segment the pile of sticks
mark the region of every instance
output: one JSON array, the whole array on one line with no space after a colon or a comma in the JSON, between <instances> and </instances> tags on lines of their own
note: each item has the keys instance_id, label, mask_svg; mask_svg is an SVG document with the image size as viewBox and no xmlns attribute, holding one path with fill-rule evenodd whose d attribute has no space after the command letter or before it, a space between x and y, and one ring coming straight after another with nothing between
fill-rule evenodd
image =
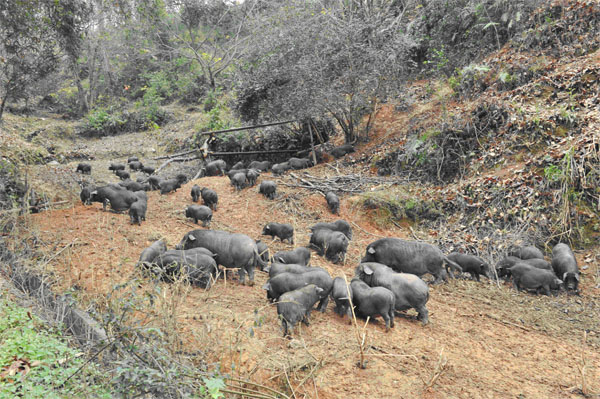
<instances>
[{"instance_id":1,"label":"pile of sticks","mask_svg":"<svg viewBox=\"0 0 600 399\"><path fill-rule=\"evenodd\" d=\"M280 180L280 184L290 187L302 188L320 192L324 194L330 191L354 194L362 193L371 189L371 187L378 185L391 185L399 183L389 178L368 176L363 176L359 174L354 174L340 175L321 177L313 176L306 172L304 172L302 177L294 173L290 173L285 180Z\"/></svg>"}]
</instances>

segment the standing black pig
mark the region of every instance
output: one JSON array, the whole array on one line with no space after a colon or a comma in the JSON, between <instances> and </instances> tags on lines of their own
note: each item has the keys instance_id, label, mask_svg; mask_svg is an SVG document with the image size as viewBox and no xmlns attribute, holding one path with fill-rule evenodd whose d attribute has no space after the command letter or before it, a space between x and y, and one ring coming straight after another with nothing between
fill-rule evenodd
<instances>
[{"instance_id":1,"label":"standing black pig","mask_svg":"<svg viewBox=\"0 0 600 399\"><path fill-rule=\"evenodd\" d=\"M334 263L339 263L344 261L348 244L348 239L342 232L325 229L319 229L311 233L309 245L316 250L319 255L321 256L325 255L326 258Z\"/></svg>"},{"instance_id":2,"label":"standing black pig","mask_svg":"<svg viewBox=\"0 0 600 399\"><path fill-rule=\"evenodd\" d=\"M160 272L162 278L168 281L172 281L174 277L181 276L187 278L191 284L205 288L209 288L213 281L215 281L218 270L217 265L212 255L206 252L204 248L194 248L186 250L169 250L159 255L155 260Z\"/></svg>"},{"instance_id":3,"label":"standing black pig","mask_svg":"<svg viewBox=\"0 0 600 399\"><path fill-rule=\"evenodd\" d=\"M271 163L268 161L253 161L248 165L248 169L255 169L262 172L268 171L271 167Z\"/></svg>"},{"instance_id":4,"label":"standing black pig","mask_svg":"<svg viewBox=\"0 0 600 399\"><path fill-rule=\"evenodd\" d=\"M580 275L576 259L572 251L568 245L563 243L559 243L553 248L552 255L552 266L555 273L564 283L567 290L577 292L579 283Z\"/></svg>"},{"instance_id":5,"label":"standing black pig","mask_svg":"<svg viewBox=\"0 0 600 399\"><path fill-rule=\"evenodd\" d=\"M489 269L489 265L479 257L473 255L465 254L457 252L451 252L447 257L451 260L457 263L462 268L463 272L468 272L473 280L480 281L480 275L490 278Z\"/></svg>"},{"instance_id":6,"label":"standing black pig","mask_svg":"<svg viewBox=\"0 0 600 399\"><path fill-rule=\"evenodd\" d=\"M116 171L121 170L125 170L125 165L121 164L119 164L111 163L109 167L107 168L112 171L114 172L112 173L116 173Z\"/></svg>"},{"instance_id":7,"label":"standing black pig","mask_svg":"<svg viewBox=\"0 0 600 399\"><path fill-rule=\"evenodd\" d=\"M238 162L232 166L231 170L241 169L245 169L243 168L245 167L243 162L241 161Z\"/></svg>"},{"instance_id":8,"label":"standing black pig","mask_svg":"<svg viewBox=\"0 0 600 399\"><path fill-rule=\"evenodd\" d=\"M148 198L147 195L144 191L137 191L134 193L138 199L131 205L129 209L130 223L133 224L138 223L136 224L141 225L141 220L146 221L147 203Z\"/></svg>"},{"instance_id":9,"label":"standing black pig","mask_svg":"<svg viewBox=\"0 0 600 399\"><path fill-rule=\"evenodd\" d=\"M305 247L300 247L289 251L279 251L273 255L273 262L277 262L287 264L298 264L308 266L310 262L311 253L309 249Z\"/></svg>"},{"instance_id":10,"label":"standing black pig","mask_svg":"<svg viewBox=\"0 0 600 399\"><path fill-rule=\"evenodd\" d=\"M122 180L130 179L130 174L127 172L123 170L118 170L114 173Z\"/></svg>"},{"instance_id":11,"label":"standing black pig","mask_svg":"<svg viewBox=\"0 0 600 399\"><path fill-rule=\"evenodd\" d=\"M524 260L517 257L512 256L508 256L500 260L496 265L496 270L498 277L510 277L510 268L518 263L524 263L540 269L553 270L551 264L544 259L534 258Z\"/></svg>"},{"instance_id":12,"label":"standing black pig","mask_svg":"<svg viewBox=\"0 0 600 399\"><path fill-rule=\"evenodd\" d=\"M379 286L371 287L357 277L352 279L350 286L352 290L352 300L355 307L355 312L363 317L373 317L380 315L384 319L386 327L386 331L394 327L395 295L387 288Z\"/></svg>"},{"instance_id":13,"label":"standing black pig","mask_svg":"<svg viewBox=\"0 0 600 399\"><path fill-rule=\"evenodd\" d=\"M341 316L348 315L348 322L351 323L352 321L352 311L351 307L352 295L352 290L351 288L342 277L336 277L333 281L331 294L330 295L334 301L335 305L334 311Z\"/></svg>"},{"instance_id":14,"label":"standing black pig","mask_svg":"<svg viewBox=\"0 0 600 399\"><path fill-rule=\"evenodd\" d=\"M248 169L248 171L246 173L246 179L248 183L249 186L251 187L255 185L260 173L257 169Z\"/></svg>"},{"instance_id":15,"label":"standing black pig","mask_svg":"<svg viewBox=\"0 0 600 399\"><path fill-rule=\"evenodd\" d=\"M134 162L139 161L139 158L136 156L132 156L128 158L127 161L128 164Z\"/></svg>"},{"instance_id":16,"label":"standing black pig","mask_svg":"<svg viewBox=\"0 0 600 399\"><path fill-rule=\"evenodd\" d=\"M278 237L282 242L287 239L290 244L294 244L294 229L292 225L288 224L283 224L272 222L264 226L263 230L262 235L270 235L274 240L274 237Z\"/></svg>"},{"instance_id":17,"label":"standing black pig","mask_svg":"<svg viewBox=\"0 0 600 399\"><path fill-rule=\"evenodd\" d=\"M339 210L340 202L339 197L334 193L330 191L326 194L325 198L329 208L332 214L339 214Z\"/></svg>"},{"instance_id":18,"label":"standing black pig","mask_svg":"<svg viewBox=\"0 0 600 399\"><path fill-rule=\"evenodd\" d=\"M300 320L308 327L309 321L310 313L314 305L322 296L323 289L313 284L307 285L281 295L277 304L277 310L278 314L281 319L284 338L287 335Z\"/></svg>"},{"instance_id":19,"label":"standing black pig","mask_svg":"<svg viewBox=\"0 0 600 399\"><path fill-rule=\"evenodd\" d=\"M160 185L161 179L157 176L150 176L148 179L148 184L150 185L151 189L152 190L156 190L160 189Z\"/></svg>"},{"instance_id":20,"label":"standing black pig","mask_svg":"<svg viewBox=\"0 0 600 399\"><path fill-rule=\"evenodd\" d=\"M302 287L311 284L313 284L323 289L323 291L320 295L321 299L317 307L320 312L325 312L329 299L329 294L331 291L333 282L328 272L319 268L313 268L316 269L302 273L293 273L285 272L277 275L269 279L267 283L262 288L267 291L267 298L271 300L278 300L282 294Z\"/></svg>"},{"instance_id":21,"label":"standing black pig","mask_svg":"<svg viewBox=\"0 0 600 399\"><path fill-rule=\"evenodd\" d=\"M212 219L212 211L209 207L202 205L190 205L186 208L185 215L188 218L192 218L197 225L199 219L202 221L202 226L205 227L209 226Z\"/></svg>"},{"instance_id":22,"label":"standing black pig","mask_svg":"<svg viewBox=\"0 0 600 399\"><path fill-rule=\"evenodd\" d=\"M395 271L414 274L420 277L426 273L430 273L435 277L434 284L438 284L447 279L447 274L444 268L444 262L450 265L451 268L462 273L462 268L443 254L440 249L428 243L415 241L409 241L396 238L384 238L375 241L367 246L366 254L360 262L376 262L381 263L390 267Z\"/></svg>"},{"instance_id":23,"label":"standing black pig","mask_svg":"<svg viewBox=\"0 0 600 399\"><path fill-rule=\"evenodd\" d=\"M209 207L215 211L217 210L218 199L218 195L217 194L214 190L204 187L201 190L201 196L205 205Z\"/></svg>"},{"instance_id":24,"label":"standing black pig","mask_svg":"<svg viewBox=\"0 0 600 399\"><path fill-rule=\"evenodd\" d=\"M263 180L260 185L259 188L259 192L269 199L273 200L275 198L276 194L276 185L273 181L267 180Z\"/></svg>"},{"instance_id":25,"label":"standing black pig","mask_svg":"<svg viewBox=\"0 0 600 399\"><path fill-rule=\"evenodd\" d=\"M109 204L113 212L120 212L127 211L133 203L137 201L138 197L133 192L123 189L116 189L112 187L107 186L95 189L91 194L91 202L103 202L103 209L106 209L106 205Z\"/></svg>"},{"instance_id":26,"label":"standing black pig","mask_svg":"<svg viewBox=\"0 0 600 399\"><path fill-rule=\"evenodd\" d=\"M191 189L191 193L192 201L194 202L198 202L200 197L201 197L201 189L198 185L194 185Z\"/></svg>"},{"instance_id":27,"label":"standing black pig","mask_svg":"<svg viewBox=\"0 0 600 399\"><path fill-rule=\"evenodd\" d=\"M292 157L287 161L291 167L292 168L297 170L301 169L308 168L311 166L311 161L307 158L298 158Z\"/></svg>"},{"instance_id":28,"label":"standing black pig","mask_svg":"<svg viewBox=\"0 0 600 399\"><path fill-rule=\"evenodd\" d=\"M276 175L280 175L291 169L289 162L285 162L281 163L278 163L274 165L273 164L272 171L275 176Z\"/></svg>"},{"instance_id":29,"label":"standing black pig","mask_svg":"<svg viewBox=\"0 0 600 399\"><path fill-rule=\"evenodd\" d=\"M167 194L171 192L176 190L181 187L181 184L179 180L175 179L170 179L166 180L163 180L159 182L160 192L161 195Z\"/></svg>"},{"instance_id":30,"label":"standing black pig","mask_svg":"<svg viewBox=\"0 0 600 399\"><path fill-rule=\"evenodd\" d=\"M355 272L357 277L364 281L371 287L378 286L385 287L394 293L395 297L395 306L396 310L401 311L413 308L418 312L418 318L424 326L429 322L426 304L429 298L429 289L426 283L414 274L404 273L398 273L394 271L389 267L385 265L373 262L359 264Z\"/></svg>"},{"instance_id":31,"label":"standing black pig","mask_svg":"<svg viewBox=\"0 0 600 399\"><path fill-rule=\"evenodd\" d=\"M206 176L210 176L225 175L225 173L227 169L227 165L225 161L223 160L216 160L206 164L205 169L205 174Z\"/></svg>"},{"instance_id":32,"label":"standing black pig","mask_svg":"<svg viewBox=\"0 0 600 399\"><path fill-rule=\"evenodd\" d=\"M268 273L270 278L271 278L279 274L286 273L300 274L311 271L320 270L326 272L326 270L322 268L318 267L313 267L305 266L297 264L287 264L275 262L272 262L264 271Z\"/></svg>"},{"instance_id":33,"label":"standing black pig","mask_svg":"<svg viewBox=\"0 0 600 399\"><path fill-rule=\"evenodd\" d=\"M563 283L551 270L539 269L523 263L519 263L509 269L513 278L513 284L517 292L523 288L529 290L536 290L537 294L542 289L546 295L550 296L552 290L558 290Z\"/></svg>"},{"instance_id":34,"label":"standing black pig","mask_svg":"<svg viewBox=\"0 0 600 399\"><path fill-rule=\"evenodd\" d=\"M508 253L508 256L514 256L524 260L533 258L544 259L543 253L539 249L534 246L520 246L512 248Z\"/></svg>"},{"instance_id":35,"label":"standing black pig","mask_svg":"<svg viewBox=\"0 0 600 399\"><path fill-rule=\"evenodd\" d=\"M352 239L353 235L352 229L350 225L347 221L343 220L337 220L336 222L330 223L321 222L316 224L311 227L311 231L313 232L319 229L328 229L334 231L339 231L343 233L350 240Z\"/></svg>"},{"instance_id":36,"label":"standing black pig","mask_svg":"<svg viewBox=\"0 0 600 399\"><path fill-rule=\"evenodd\" d=\"M344 145L337 147L333 148L330 153L333 157L337 159L340 158L349 153L355 152L355 147L351 144L344 144Z\"/></svg>"},{"instance_id":37,"label":"standing black pig","mask_svg":"<svg viewBox=\"0 0 600 399\"><path fill-rule=\"evenodd\" d=\"M245 274L247 273L250 281L248 285L254 285L254 268L256 264L262 268L267 267L259 255L256 242L246 235L232 233L216 230L194 230L186 234L178 245L176 249L188 249L200 247L206 248L216 255L215 261L219 264L227 268L239 268L240 283L245 284Z\"/></svg>"},{"instance_id":38,"label":"standing black pig","mask_svg":"<svg viewBox=\"0 0 600 399\"><path fill-rule=\"evenodd\" d=\"M135 171L139 171L143 169L143 165L141 162L137 161L132 161L134 162L130 162L129 165L130 170Z\"/></svg>"},{"instance_id":39,"label":"standing black pig","mask_svg":"<svg viewBox=\"0 0 600 399\"><path fill-rule=\"evenodd\" d=\"M143 166L142 168L142 172L148 175L152 175L155 171L155 168L148 166Z\"/></svg>"},{"instance_id":40,"label":"standing black pig","mask_svg":"<svg viewBox=\"0 0 600 399\"><path fill-rule=\"evenodd\" d=\"M125 180L121 182L118 184L130 191L145 191L145 185L136 181L129 180Z\"/></svg>"},{"instance_id":41,"label":"standing black pig","mask_svg":"<svg viewBox=\"0 0 600 399\"><path fill-rule=\"evenodd\" d=\"M91 174L91 170L92 168L90 164L84 163L80 163L77 165L76 172L79 172L83 174Z\"/></svg>"},{"instance_id":42,"label":"standing black pig","mask_svg":"<svg viewBox=\"0 0 600 399\"><path fill-rule=\"evenodd\" d=\"M231 179L231 184L234 186L237 191L241 190L245 187L246 183L246 174L241 172L237 172L239 173L234 174L232 178Z\"/></svg>"},{"instance_id":43,"label":"standing black pig","mask_svg":"<svg viewBox=\"0 0 600 399\"><path fill-rule=\"evenodd\" d=\"M95 190L95 188L91 187L83 187L80 193L80 198L83 204L86 205L90 205L91 203L91 192Z\"/></svg>"},{"instance_id":44,"label":"standing black pig","mask_svg":"<svg viewBox=\"0 0 600 399\"><path fill-rule=\"evenodd\" d=\"M153 265L156 258L161 254L167 251L167 247L165 241L161 239L156 241L148 247L143 250L140 256L138 263L142 270L151 271Z\"/></svg>"}]
</instances>

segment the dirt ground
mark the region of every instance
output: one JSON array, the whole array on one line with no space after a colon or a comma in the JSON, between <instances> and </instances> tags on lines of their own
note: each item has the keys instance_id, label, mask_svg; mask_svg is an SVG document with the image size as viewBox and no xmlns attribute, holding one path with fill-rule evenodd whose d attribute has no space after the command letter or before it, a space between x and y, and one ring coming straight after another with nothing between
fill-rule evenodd
<instances>
[{"instance_id":1,"label":"dirt ground","mask_svg":"<svg viewBox=\"0 0 600 399\"><path fill-rule=\"evenodd\" d=\"M236 281L220 280L208 291L193 287L177 308L177 326L187 351L200 351L208 362L218 363L224 372L270 386L297 398L574 398L581 397L582 382L588 394L600 394L600 329L599 316L600 292L593 279L594 266L582 272L582 296L545 297L516 292L507 285L458 279L440 286L430 286L430 326L421 326L413 309L404 317L397 317L395 328L387 333L381 320L371 321L365 329L367 369L358 369L359 352L356 329L334 313L332 302L324 314L313 311L311 326L297 328L291 340L283 339L275 308L269 304L261 287L267 280L266 274L258 271L254 287L242 286ZM147 219L141 226L131 226L127 215L101 211L101 205L84 206L77 202L70 208L32 215L29 224L41 239L49 255L69 246L47 264L56 273L58 288L65 290L76 287L80 290L78 298L85 303L100 303L116 283L123 283L136 274L135 265L141 251L156 239L165 238L172 249L188 231L199 227L184 218L184 207L191 203L190 190L193 184L210 187L219 193L219 210L214 214L212 228L243 233L266 242L272 252L293 247L260 235L263 225L272 221L292 223L296 230L296 246L308 244L309 227L318 221L332 221L338 218L328 212L323 196L280 185L279 197L273 202L265 199L255 186L236 193L226 177L209 177L188 183L175 193L163 196L150 191ZM394 227L388 230L381 230L353 197L344 197L339 217L352 222L354 232L345 265L334 265L313 253L312 264L327 268L333 277L343 275L350 278L367 244L383 236L409 237L410 231ZM311 174L333 173L325 165L310 169ZM261 178L279 180L265 173ZM585 254L578 254L581 265Z\"/></svg>"}]
</instances>

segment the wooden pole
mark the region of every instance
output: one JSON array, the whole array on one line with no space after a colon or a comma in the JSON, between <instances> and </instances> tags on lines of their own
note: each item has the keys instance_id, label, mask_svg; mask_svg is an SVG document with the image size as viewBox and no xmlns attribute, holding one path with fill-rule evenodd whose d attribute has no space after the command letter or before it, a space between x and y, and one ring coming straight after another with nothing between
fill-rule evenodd
<instances>
[{"instance_id":1,"label":"wooden pole","mask_svg":"<svg viewBox=\"0 0 600 399\"><path fill-rule=\"evenodd\" d=\"M268 123L250 126L244 127L233 128L215 131L207 132L202 132L198 134L201 135L208 135L224 133L231 132L246 130L254 129L256 128L272 126L286 124L291 123L297 121L295 120L288 120L286 121Z\"/></svg>"},{"instance_id":2,"label":"wooden pole","mask_svg":"<svg viewBox=\"0 0 600 399\"><path fill-rule=\"evenodd\" d=\"M248 155L265 154L288 153L294 153L299 152L304 150L301 149L291 149L287 150L276 150L254 151L250 151L242 152L244 151L234 152L208 152L209 155Z\"/></svg>"},{"instance_id":3,"label":"wooden pole","mask_svg":"<svg viewBox=\"0 0 600 399\"><path fill-rule=\"evenodd\" d=\"M311 124L312 124L312 120L310 118L308 121L308 125L311 143L312 154L313 158L313 165L317 165L316 155L315 151L314 144L312 129Z\"/></svg>"}]
</instances>

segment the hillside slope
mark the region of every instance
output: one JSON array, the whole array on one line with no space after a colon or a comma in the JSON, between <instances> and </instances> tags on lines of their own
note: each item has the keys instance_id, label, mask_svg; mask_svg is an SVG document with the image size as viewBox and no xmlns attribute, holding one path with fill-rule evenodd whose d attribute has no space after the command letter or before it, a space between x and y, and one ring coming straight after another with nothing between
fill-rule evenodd
<instances>
[{"instance_id":1,"label":"hillside slope","mask_svg":"<svg viewBox=\"0 0 600 399\"><path fill-rule=\"evenodd\" d=\"M225 177L211 177L189 182L175 193L163 196L151 191L147 218L141 226L131 226L126 215L103 212L98 204L83 206L78 200L78 181L108 182L117 180L107 170L108 164L135 153L151 164L174 141L182 142L193 131L184 114L160 132L143 132L100 139L85 139L69 133L73 127L49 114L45 121L9 116L14 142L4 136L1 148L56 145L60 154L72 148L94 159L92 176L83 178L74 173L77 157L61 159L59 165L29 165L28 174L33 186L51 194L51 200L69 200L67 207L23 217L48 260L43 268L54 277L56 290L71 292L81 304L101 312L114 307L124 285L136 287L138 293L161 291L152 305L139 311L167 335L173 351L198 364L218 365L221 371L286 392L290 397L333 398L395 397L410 398L559 398L600 397L600 250L598 246L600 197L598 190L600 163L600 56L598 51L600 7L596 2L555 1L531 18L531 30L518 40L448 79L416 81L397 103L381 105L369 143L359 143L357 153L279 178L265 173L260 179L273 179L279 184L279 196L272 202L257 193L257 187L236 192ZM253 287L239 285L235 279L220 280L209 290L151 282L135 268L140 252L154 240L165 237L170 249L196 226L184 218L184 207L191 203L189 192L193 183L210 187L219 192L220 204L211 228L243 233L268 243L271 253L293 246L259 236L265 223L274 221L294 224L297 247L306 245L311 224L338 219L328 212L322 195L316 192L325 180L342 194L341 218L350 221L355 233L344 265L334 265L313 253L313 265L324 267L333 275L351 278L367 244L383 236L422 239L440 246L445 253L458 249L476 253L494 265L511 244L532 243L548 252L557 241L571 241L582 272L581 296L546 297L516 292L508 283L459 279L430 288L430 326L420 326L412 310L396 320L396 327L387 334L380 319L364 327L367 369L356 367L359 357L355 328L329 310L325 313L313 312L311 326L301 326L290 341L282 338L276 311L260 288L267 276L259 272ZM170 176L180 171L194 175L198 164L169 165L163 173ZM53 133L52 144L30 135L43 125ZM330 183L343 175L342 183Z\"/></svg>"}]
</instances>

